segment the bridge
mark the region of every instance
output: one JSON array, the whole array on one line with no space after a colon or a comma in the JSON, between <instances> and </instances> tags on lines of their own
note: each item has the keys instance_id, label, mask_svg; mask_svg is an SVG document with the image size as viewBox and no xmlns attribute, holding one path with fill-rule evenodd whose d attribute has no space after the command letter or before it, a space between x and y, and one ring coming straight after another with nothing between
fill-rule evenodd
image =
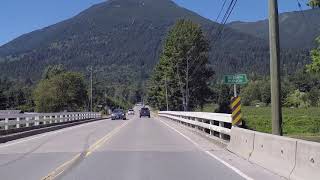
<instances>
[{"instance_id":1,"label":"bridge","mask_svg":"<svg viewBox=\"0 0 320 180\"><path fill-rule=\"evenodd\" d=\"M135 115L128 116L128 120L119 120L113 121L107 118L102 118L100 113L71 113L6 115L0 116L0 125L2 134L0 138L4 143L0 144L0 169L1 179L11 180L38 179L75 179L86 180L91 179L98 180L102 179L157 180L192 180L196 179L203 180L240 180L244 179L271 180L285 179L304 180L315 180L320 178L320 145L316 143L265 134L238 128L231 126L231 116L226 114L187 112L161 112L153 114L151 118L138 118L139 107L135 107ZM6 134L2 132L12 131L13 134ZM5 138L11 138L7 143ZM57 126L61 128L51 129ZM18 134L18 138L12 138Z\"/></svg>"}]
</instances>

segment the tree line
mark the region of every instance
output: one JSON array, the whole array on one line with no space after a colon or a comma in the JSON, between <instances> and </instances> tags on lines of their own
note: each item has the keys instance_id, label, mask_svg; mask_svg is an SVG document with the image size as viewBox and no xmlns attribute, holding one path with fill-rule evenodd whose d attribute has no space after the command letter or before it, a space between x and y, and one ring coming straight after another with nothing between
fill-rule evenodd
<instances>
[{"instance_id":1,"label":"tree line","mask_svg":"<svg viewBox=\"0 0 320 180\"><path fill-rule=\"evenodd\" d=\"M50 65L45 69L39 82L34 82L29 79L22 81L5 78L0 79L0 110L18 109L27 112L41 112L82 111L90 111L89 88L90 88L88 78L82 73L78 72L68 71L63 65L59 64L57 65ZM105 84L94 84L93 93L94 93L93 104L93 111L104 111L107 113L107 109L122 108L127 108L131 107L133 102L136 102L137 97L128 96L132 101L125 99L127 91L123 91L123 94L117 95L115 94L117 86L111 87L105 86Z\"/></svg>"},{"instance_id":2,"label":"tree line","mask_svg":"<svg viewBox=\"0 0 320 180\"><path fill-rule=\"evenodd\" d=\"M159 62L155 67L148 83L147 92L147 99L149 104L159 110L166 110L168 102L168 110L189 110L202 109L205 103L214 104L219 104L215 111L225 113L230 113L230 99L233 94L233 89L227 85L221 83L220 77L214 76L214 73L208 60L209 44L208 40L204 36L199 26L188 20L179 20L169 32L165 41ZM314 106L320 106L320 37L316 39L318 46L310 52L312 63L306 66L300 67L300 70L290 76L284 68L282 75L282 88L281 90L283 106L300 108ZM252 73L248 75L250 80L248 84L240 88L238 93L242 96L243 104L247 106L268 106L271 102L270 76Z\"/></svg>"}]
</instances>

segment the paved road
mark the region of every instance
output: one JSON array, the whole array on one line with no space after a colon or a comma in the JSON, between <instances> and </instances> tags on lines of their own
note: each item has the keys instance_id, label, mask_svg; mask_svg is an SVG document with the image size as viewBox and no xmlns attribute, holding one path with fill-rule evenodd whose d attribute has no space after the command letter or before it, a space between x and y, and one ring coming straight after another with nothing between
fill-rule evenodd
<instances>
[{"instance_id":1,"label":"paved road","mask_svg":"<svg viewBox=\"0 0 320 180\"><path fill-rule=\"evenodd\" d=\"M43 134L2 144L0 146L0 180L35 180L40 179L45 176L51 171L70 159L78 153L84 151L92 144L120 125L124 123L124 121L119 121L104 120L95 122L72 127L57 131Z\"/></svg>"},{"instance_id":2,"label":"paved road","mask_svg":"<svg viewBox=\"0 0 320 180\"><path fill-rule=\"evenodd\" d=\"M10 144L0 145L0 169L1 179L41 179L52 172L57 179L72 179L86 180L90 179L99 180L154 180L192 180L196 179L201 180L239 180L243 178L232 170L200 150L192 143L176 132L154 118L140 118L136 116L126 121L116 121L106 120L70 128L64 130L37 136L13 142ZM67 163L68 166L60 166Z\"/></svg>"}]
</instances>

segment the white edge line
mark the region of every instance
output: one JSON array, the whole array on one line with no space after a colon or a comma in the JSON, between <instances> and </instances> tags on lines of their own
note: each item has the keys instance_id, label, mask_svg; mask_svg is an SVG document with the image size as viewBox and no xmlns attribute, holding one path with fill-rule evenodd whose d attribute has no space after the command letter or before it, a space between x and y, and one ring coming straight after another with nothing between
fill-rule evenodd
<instances>
[{"instance_id":1,"label":"white edge line","mask_svg":"<svg viewBox=\"0 0 320 180\"><path fill-rule=\"evenodd\" d=\"M92 122L91 124L89 123L84 123L84 124L72 126L73 127L69 127L54 131L43 133L45 134L36 135L32 137L31 135L31 137L27 137L22 140L13 142L8 144L4 143L2 146L0 143L0 148L2 148L25 142L37 139L47 136L48 136L61 133L67 131L82 127L88 125L92 125ZM95 121L98 122L100 121Z\"/></svg>"},{"instance_id":2,"label":"white edge line","mask_svg":"<svg viewBox=\"0 0 320 180\"><path fill-rule=\"evenodd\" d=\"M210 152L205 150L198 144L191 139L187 136L182 133L176 129L172 127L165 122L159 119L159 121L166 125L166 126L170 128L182 136L193 144L202 151L206 153L206 154L222 163L224 165L231 169L235 172L242 177L247 180L254 180L254 179L248 176L242 172L242 171L231 165L225 161L216 156Z\"/></svg>"}]
</instances>

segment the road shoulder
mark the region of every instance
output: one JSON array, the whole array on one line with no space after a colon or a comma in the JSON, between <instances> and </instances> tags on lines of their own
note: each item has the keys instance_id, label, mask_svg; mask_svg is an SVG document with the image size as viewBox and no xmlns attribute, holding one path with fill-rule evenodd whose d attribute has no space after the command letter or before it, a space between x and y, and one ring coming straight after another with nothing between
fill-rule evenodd
<instances>
[{"instance_id":1,"label":"road shoulder","mask_svg":"<svg viewBox=\"0 0 320 180\"><path fill-rule=\"evenodd\" d=\"M199 146L199 148L208 154L208 155L226 165L226 168L234 168L233 171L239 171L239 173L243 173L243 175L249 177L247 178L243 177L246 179L268 180L272 179L273 180L285 180L286 178L277 175L265 169L246 160L235 155L227 150L225 144L217 142L216 141L200 135L197 131L191 129L183 125L170 120L166 118L157 117L154 119L164 122L187 138L196 143L196 146Z\"/></svg>"}]
</instances>

